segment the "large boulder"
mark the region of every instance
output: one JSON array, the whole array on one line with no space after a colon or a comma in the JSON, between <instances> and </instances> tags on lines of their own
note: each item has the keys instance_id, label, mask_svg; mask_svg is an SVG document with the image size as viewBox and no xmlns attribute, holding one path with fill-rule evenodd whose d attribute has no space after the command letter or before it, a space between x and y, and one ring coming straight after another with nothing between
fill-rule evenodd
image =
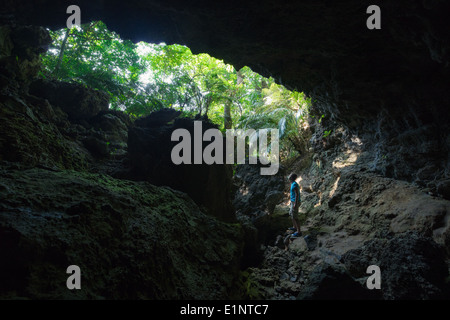
<instances>
[{"instance_id":1,"label":"large boulder","mask_svg":"<svg viewBox=\"0 0 450 320\"><path fill-rule=\"evenodd\" d=\"M137 121L129 131L128 138L128 149L131 168L130 178L137 180L145 180L157 185L164 185L185 192L199 205L204 207L207 212L225 221L235 221L234 209L231 203L232 178L232 170L230 165L222 164L186 164L174 165L171 156L172 149L179 143L171 140L172 132L177 129L187 129L192 136L192 156L194 152L194 121L202 121L202 134L208 129L217 128L214 124L204 119L177 118L180 112L169 109L163 109ZM224 140L223 146L227 145Z\"/></svg>"},{"instance_id":2,"label":"large boulder","mask_svg":"<svg viewBox=\"0 0 450 320\"><path fill-rule=\"evenodd\" d=\"M20 90L23 88L36 77L41 68L41 63L40 54L46 51L48 46L52 40L48 32L45 28L37 26L9 25L2 25L0 28L0 92ZM21 81L20 85L15 81Z\"/></svg>"},{"instance_id":3,"label":"large boulder","mask_svg":"<svg viewBox=\"0 0 450 320\"><path fill-rule=\"evenodd\" d=\"M31 95L46 99L53 105L59 107L68 114L70 120L75 121L87 120L95 116L101 112L109 109L109 97L106 93L86 87L80 84L57 81L39 79L31 83L29 91Z\"/></svg>"},{"instance_id":4,"label":"large boulder","mask_svg":"<svg viewBox=\"0 0 450 320\"><path fill-rule=\"evenodd\" d=\"M443 246L439 245L430 237L426 237L414 232L410 232L388 238L378 238L368 241L360 248L351 250L343 255L342 261L351 275L355 278L367 277L366 271L368 266L375 265L380 266L381 276L381 288L380 293L383 299L389 300L410 299L419 300L426 299L448 299L450 296L449 285L445 282L449 275L445 259L445 250Z\"/></svg>"},{"instance_id":5,"label":"large boulder","mask_svg":"<svg viewBox=\"0 0 450 320\"><path fill-rule=\"evenodd\" d=\"M242 164L237 166L234 181L237 188L233 202L238 215L243 215L251 217L253 219L259 217L265 213L272 214L275 208L283 199L285 188L286 177L284 168L281 165L276 175L261 175L260 173L261 165Z\"/></svg>"},{"instance_id":6,"label":"large boulder","mask_svg":"<svg viewBox=\"0 0 450 320\"><path fill-rule=\"evenodd\" d=\"M86 168L90 159L90 155L80 142L72 139L66 135L66 129L70 129L70 124L65 120L63 115L57 114L56 110L46 101L28 96L15 96L2 97L0 104L0 121L2 124L0 127L0 161L5 161L13 163L17 165L28 167L33 166L44 166L50 168L65 169L81 169Z\"/></svg>"},{"instance_id":7,"label":"large boulder","mask_svg":"<svg viewBox=\"0 0 450 320\"><path fill-rule=\"evenodd\" d=\"M345 269L345 268L337 264L331 264L323 263L316 267L309 276L308 280L297 297L300 300L345 300L374 299L378 298L376 291L372 292L361 284L353 279Z\"/></svg>"},{"instance_id":8,"label":"large boulder","mask_svg":"<svg viewBox=\"0 0 450 320\"><path fill-rule=\"evenodd\" d=\"M78 135L83 144L92 154L98 158L110 158L125 157L127 153L128 135L128 131L131 121L126 113L119 111L107 110L109 111L102 111L97 115L86 122L84 126L78 126Z\"/></svg>"},{"instance_id":9,"label":"large boulder","mask_svg":"<svg viewBox=\"0 0 450 320\"><path fill-rule=\"evenodd\" d=\"M0 298L69 299L230 299L235 289L234 280L238 273L242 242L242 232L239 225L220 222L215 218L202 212L199 208L186 194L162 187L157 187L148 183L114 179L107 175L83 173L74 171L52 171L40 169L22 170L2 170L0 177ZM81 270L81 290L67 290L66 281L69 276L66 271L70 265L78 265Z\"/></svg>"}]
</instances>

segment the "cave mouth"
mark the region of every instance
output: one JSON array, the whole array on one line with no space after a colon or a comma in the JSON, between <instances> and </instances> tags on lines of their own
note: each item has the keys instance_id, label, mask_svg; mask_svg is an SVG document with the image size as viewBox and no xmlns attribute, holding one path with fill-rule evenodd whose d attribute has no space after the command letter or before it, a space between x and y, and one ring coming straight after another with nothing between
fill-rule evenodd
<instances>
[{"instance_id":1,"label":"cave mouth","mask_svg":"<svg viewBox=\"0 0 450 320\"><path fill-rule=\"evenodd\" d=\"M333 230L318 230L317 248L326 250L340 239L373 240L364 248L357 242L346 266L354 279L361 279L370 260L382 262L383 282L383 299L400 299L412 297L404 291L420 287L413 297L448 297L440 292L448 289L448 202L437 198L437 194L448 194L448 118L445 86L448 82L448 45L442 41L446 33L437 32L443 19L437 19L421 5L408 7L403 1L383 5L383 27L383 31L368 33L364 26L365 10L348 10L356 1L346 1L345 5L325 3L293 2L280 12L280 4L264 2L238 10L234 3L208 12L207 7L186 5L185 10L173 10L176 4L158 7L158 1L126 2L127 12L118 5L103 9L103 1L99 1L98 11L89 13L91 18L104 10L116 30L128 30L127 40L140 35L149 40L155 34L171 43L183 36L197 52L215 52L237 65L253 61L262 68L278 73L288 83L298 85L322 98L314 107L318 113L314 122L328 126L328 117L343 125L344 129L315 130L310 145L314 156L300 165L310 176L304 176L301 183L305 188L305 202L318 225L334 226ZM86 109L82 119L77 117L78 107L97 95L81 86L59 85L59 89L78 89L85 100L78 104L79 96L67 94L74 102L60 113L58 100L65 91L60 90L58 99L46 101L19 91L2 106L0 116L6 120L2 126L2 157L15 165L2 170L2 192L9 192L4 198L0 231L7 238L0 250L6 256L15 251L13 261L3 258L2 270L30 270L30 281L46 280L47 260L59 268L66 258L78 257L83 269L94 264L91 275L99 280L101 291L136 298L135 289L139 288L143 298L225 297L224 291L217 294L216 288L229 285L229 270L238 263L242 232L236 223L224 225L214 217L205 214L187 198L171 190L125 180L86 171L84 164L92 159L91 150L107 156L114 139L126 147L128 128L108 108L110 94L103 114L96 116ZM30 62L45 39L37 38L44 33L41 28L6 26L1 37L11 38L17 46L5 48L9 58L1 60L1 72L11 80L10 87L29 88L25 79L35 79ZM94 77L86 76L85 81L112 80L114 97L122 99L139 78L139 68L126 68L121 76L138 75L123 83L113 76L114 65L111 59L106 70L96 68ZM37 2L27 2L27 12L50 11L43 14L24 15L22 21L40 26L61 24L65 11ZM217 190L221 176L215 172L194 172L190 177L207 191ZM316 261L312 254L312 262L271 259L276 265L298 264L290 271L300 286L304 284L304 271ZM254 203L244 200L252 211L255 205L279 196L267 191L258 193ZM54 62L60 76L64 74L63 67L77 61L57 54ZM144 127L134 130L137 149L148 146ZM105 272L118 257L124 261L111 280ZM142 102L150 113L160 105L152 95ZM263 272L245 283L275 283ZM151 257L146 266L129 269L128 262ZM412 23L391 24L400 15L414 17ZM336 292L337 299L347 286L338 291L334 283L326 285L325 293ZM101 39L81 39L75 53L85 52L84 44ZM282 273L287 292L295 291L290 277ZM352 288L355 283L343 273L337 277ZM207 278L219 274L216 268L223 261L222 280ZM133 51L113 50L123 57L133 58ZM151 169L145 157L155 155L147 152L141 160L142 168ZM225 129L225 102L218 114ZM110 122L120 124L120 130L108 132ZM116 170L120 159L113 158L109 169ZM154 15L166 23L155 29ZM173 211L180 209L182 219L173 220ZM29 267L35 261L44 262L44 268ZM248 185L255 182L256 190L261 192L260 181L246 181ZM224 207L216 193L210 200ZM95 118L94 126L77 125ZM48 288L48 283L36 283L35 289ZM423 184L420 189L399 179ZM439 10L443 7L429 1L425 4ZM276 107L274 95L264 101ZM310 248L297 246L303 257ZM330 278L336 278L335 270L325 270ZM165 281L172 275L182 275L173 282ZM15 61L21 68L4 68ZM161 89L173 82L163 78ZM84 238L86 226L91 230L89 239ZM147 272L149 281L140 277L140 271ZM93 55L92 61L101 61L102 55ZM273 121L273 125L290 124L286 121ZM117 287L103 288L108 283L117 283ZM32 192L23 192L24 181ZM326 260L338 258L325 252ZM210 231L221 224L220 233ZM186 266L180 257L191 259ZM195 234L189 233L192 227L198 228ZM197 241L206 235L210 241ZM126 46L126 41L118 42L117 46ZM78 246L86 241L93 246ZM324 279L319 271L316 280ZM169 171L159 170L164 177ZM31 228L23 228L25 220ZM61 229L66 233L61 241ZM270 180L266 185L273 191ZM17 18L22 10L18 5Z\"/></svg>"},{"instance_id":2,"label":"cave mouth","mask_svg":"<svg viewBox=\"0 0 450 320\"><path fill-rule=\"evenodd\" d=\"M246 67L237 70L232 66L205 53L195 54L186 46L177 44L168 45L164 43L155 44L122 39L118 33L109 30L103 21L93 21L79 26L52 31L48 29L53 41L46 53L42 54L43 68L39 75L41 79L75 82L94 89L106 92L109 97L109 109L123 111L133 120L150 114L158 110L170 108L181 112L183 117L202 117L210 121L223 131L227 129L262 129L277 128L280 133L281 142L280 155L283 161L291 161L308 147L301 135L309 128L311 101L304 93L288 89L271 77L267 78ZM331 133L330 129L323 132L324 139ZM246 144L250 141L252 137L247 137ZM319 122L326 116L321 115Z\"/></svg>"}]
</instances>

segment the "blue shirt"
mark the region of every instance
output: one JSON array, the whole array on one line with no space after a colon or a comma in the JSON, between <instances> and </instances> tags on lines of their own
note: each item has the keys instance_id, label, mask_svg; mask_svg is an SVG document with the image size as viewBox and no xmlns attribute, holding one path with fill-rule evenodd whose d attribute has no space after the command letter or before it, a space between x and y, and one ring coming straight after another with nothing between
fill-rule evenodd
<instances>
[{"instance_id":1,"label":"blue shirt","mask_svg":"<svg viewBox=\"0 0 450 320\"><path fill-rule=\"evenodd\" d=\"M299 187L298 183L294 181L295 182L292 182L290 189L290 198L291 202L295 202L296 200L296 195L295 188L297 188L300 194ZM298 202L300 202L300 199L298 199Z\"/></svg>"}]
</instances>

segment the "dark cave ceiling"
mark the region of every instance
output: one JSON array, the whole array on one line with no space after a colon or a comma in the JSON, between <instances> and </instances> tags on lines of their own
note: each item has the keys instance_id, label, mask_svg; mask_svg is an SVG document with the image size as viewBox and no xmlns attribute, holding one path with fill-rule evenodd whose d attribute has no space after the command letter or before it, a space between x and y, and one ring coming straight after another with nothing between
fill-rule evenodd
<instances>
[{"instance_id":1,"label":"dark cave ceiling","mask_svg":"<svg viewBox=\"0 0 450 320\"><path fill-rule=\"evenodd\" d=\"M450 6L449 1L375 1L381 9L381 30L369 30L366 26L366 21L370 15L365 11L373 1L346 0L342 1L309 0L293 1L222 1L136 0L120 1L90 0L70 1L40 0L36 1L19 0L6 2L1 15L3 22L40 25L54 29L64 27L67 19L66 8L73 3L80 7L82 23L100 19L123 37L137 41L177 43L189 46L193 52L206 52L231 64L237 68L247 65L263 75L271 76L290 88L304 91L319 101L322 109L333 114L336 119L356 121L369 115L375 115L381 106L400 116L410 104L419 104L423 101L433 101L422 113L447 113L448 85L449 81L450 31L447 23Z\"/></svg>"}]
</instances>

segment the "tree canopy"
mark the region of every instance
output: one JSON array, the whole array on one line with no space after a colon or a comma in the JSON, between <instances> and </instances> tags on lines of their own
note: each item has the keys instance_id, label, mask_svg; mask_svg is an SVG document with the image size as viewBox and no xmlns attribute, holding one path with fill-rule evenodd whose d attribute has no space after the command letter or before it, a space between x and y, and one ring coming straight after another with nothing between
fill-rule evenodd
<instances>
[{"instance_id":1,"label":"tree canopy","mask_svg":"<svg viewBox=\"0 0 450 320\"><path fill-rule=\"evenodd\" d=\"M43 57L44 70L40 73L42 77L78 82L90 87L107 92L110 96L110 108L125 111L134 118L147 115L156 110L164 108L173 108L183 112L185 116L198 115L205 115L222 129L246 129L279 128L281 137L281 148L300 150L302 144L299 133L308 114L311 101L301 92L287 90L284 86L275 83L274 78L266 78L245 67L239 70L221 60L212 57L207 54L193 54L188 47L180 45L137 43L121 39L119 35L109 30L103 22L95 21L76 28L50 31L53 41L52 47Z\"/></svg>"}]
</instances>

